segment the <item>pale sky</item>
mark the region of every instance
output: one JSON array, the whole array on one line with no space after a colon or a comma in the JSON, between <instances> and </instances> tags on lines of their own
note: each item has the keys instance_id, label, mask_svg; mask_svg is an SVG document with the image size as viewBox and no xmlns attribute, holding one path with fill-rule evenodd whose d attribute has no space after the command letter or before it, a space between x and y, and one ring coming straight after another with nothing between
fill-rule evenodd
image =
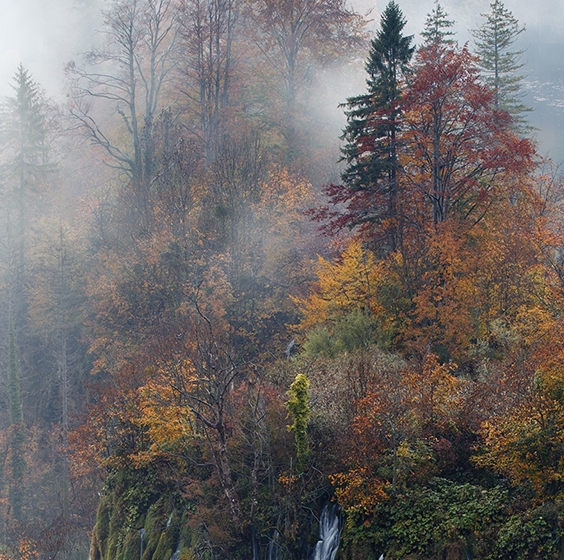
<instances>
[{"instance_id":1,"label":"pale sky","mask_svg":"<svg viewBox=\"0 0 564 560\"><path fill-rule=\"evenodd\" d=\"M98 0L0 0L0 96L11 93L8 85L20 62L30 71L33 77L50 96L60 97L62 93L63 69L66 62L77 57L78 52L88 48L83 41L89 39L94 26L99 27L99 22L95 22L96 4ZM80 1L87 6L79 10Z\"/></svg>"},{"instance_id":2,"label":"pale sky","mask_svg":"<svg viewBox=\"0 0 564 560\"><path fill-rule=\"evenodd\" d=\"M6 94L6 86L20 61L28 68L34 77L52 96L57 97L61 94L61 85L64 64L77 56L80 51L87 50L94 37L95 30L100 27L99 8L105 4L105 0L0 0L0 94ZM530 42L561 32L564 22L564 0L505 0L505 4L521 22L527 25ZM469 38L468 29L476 26L480 12L487 11L490 0L443 0L442 4L451 17L457 21L456 32L461 43ZM433 0L398 0L408 20L407 32L415 34L417 42L427 13L433 8ZM380 11L386 6L388 0L352 0L353 6L362 14L372 11L372 28L378 25Z\"/></svg>"},{"instance_id":3,"label":"pale sky","mask_svg":"<svg viewBox=\"0 0 564 560\"><path fill-rule=\"evenodd\" d=\"M63 99L63 67L68 61L79 58L80 52L89 50L100 35L95 32L101 27L100 8L110 0L0 0L0 97L11 95L10 82L20 61L30 72L34 79L46 91L48 96L59 100ZM527 28L518 47L526 50L523 60L526 64L523 71L534 85L554 80L557 84L552 91L552 98L547 101L543 91L531 94L530 102L535 108L535 113L531 118L541 130L538 135L541 142L550 143L551 147L543 151L564 160L564 141L560 140L564 126L564 70L562 61L564 53L564 0L505 0L505 5ZM481 22L480 13L488 11L490 0L441 0L442 6L457 23L455 29L460 44L470 39L469 29L475 28ZM420 33L423 27L426 15L433 7L433 0L397 0L409 22L405 32L415 35L416 43L421 41ZM378 27L380 14L388 0L351 0L355 9L364 14L371 11L371 29ZM554 149L555 142L563 145ZM560 85L562 85L562 101L560 97Z\"/></svg>"}]
</instances>

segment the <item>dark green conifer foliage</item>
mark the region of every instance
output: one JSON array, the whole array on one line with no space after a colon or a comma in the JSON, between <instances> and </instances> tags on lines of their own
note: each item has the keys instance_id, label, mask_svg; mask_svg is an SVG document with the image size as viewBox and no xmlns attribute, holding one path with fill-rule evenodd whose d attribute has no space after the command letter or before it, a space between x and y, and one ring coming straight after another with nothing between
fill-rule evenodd
<instances>
[{"instance_id":1,"label":"dark green conifer foliage","mask_svg":"<svg viewBox=\"0 0 564 560\"><path fill-rule=\"evenodd\" d=\"M432 45L448 44L452 44L455 42L452 38L455 33L449 30L454 24L454 21L448 19L448 15L442 7L438 0L435 0L435 6L427 18L424 31L420 34L424 37L426 46Z\"/></svg>"},{"instance_id":2,"label":"dark green conifer foliage","mask_svg":"<svg viewBox=\"0 0 564 560\"><path fill-rule=\"evenodd\" d=\"M288 410L294 422L287 428L294 433L296 447L297 463L297 469L302 473L307 467L310 455L310 450L307 432L307 427L310 414L308 390L310 383L306 375L302 374L298 374L290 387L288 394L290 398L287 403Z\"/></svg>"},{"instance_id":3,"label":"dark green conifer foliage","mask_svg":"<svg viewBox=\"0 0 564 560\"><path fill-rule=\"evenodd\" d=\"M478 65L486 82L494 89L496 107L510 113L514 119L518 129L522 131L526 128L523 113L532 110L522 103L522 82L524 77L517 72L524 66L519 62L523 51L513 49L513 45L519 36L525 29L500 0L495 0L490 5L490 13L480 14L485 19L484 23L472 32L475 42L477 54L479 58Z\"/></svg>"},{"instance_id":4,"label":"dark green conifer foliage","mask_svg":"<svg viewBox=\"0 0 564 560\"><path fill-rule=\"evenodd\" d=\"M368 93L347 99L345 111L348 121L342 138L346 140L346 144L342 150L347 166L342 176L345 186L352 192L363 191L372 197L371 203L364 204L364 214L360 221L378 222L396 214L398 160L396 135L399 125L401 89L402 80L408 71L414 48L411 44L413 36L403 36L406 21L398 5L391 0L382 14L381 27L372 41L366 66ZM388 232L389 249L395 249L397 232Z\"/></svg>"},{"instance_id":5,"label":"dark green conifer foliage","mask_svg":"<svg viewBox=\"0 0 564 560\"><path fill-rule=\"evenodd\" d=\"M10 317L9 336L9 357L8 380L8 402L10 426L9 431L9 450L10 464L9 487L9 502L13 519L22 521L22 512L24 493L24 474L26 464L24 454L25 428L23 420L23 410L19 369L14 327Z\"/></svg>"}]
</instances>

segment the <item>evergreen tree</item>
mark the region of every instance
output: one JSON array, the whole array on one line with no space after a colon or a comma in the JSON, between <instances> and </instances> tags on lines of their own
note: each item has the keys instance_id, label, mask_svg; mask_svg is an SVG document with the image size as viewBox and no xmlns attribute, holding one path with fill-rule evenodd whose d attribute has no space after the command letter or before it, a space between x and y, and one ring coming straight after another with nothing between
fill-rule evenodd
<instances>
[{"instance_id":1,"label":"evergreen tree","mask_svg":"<svg viewBox=\"0 0 564 560\"><path fill-rule=\"evenodd\" d=\"M411 46L412 36L402 35L406 22L398 5L392 0L387 6L381 17L381 28L372 41L368 59L366 64L368 93L348 99L345 105L348 122L342 138L346 140L342 158L348 164L342 176L344 183L350 194L349 200L359 193L365 210L357 222L382 223L384 219L396 216L398 159L396 134L399 126L401 88L402 80L407 72L415 48ZM394 250L397 243L398 227L393 227L385 233L387 249ZM367 205L366 197L370 199Z\"/></svg>"},{"instance_id":2,"label":"evergreen tree","mask_svg":"<svg viewBox=\"0 0 564 560\"><path fill-rule=\"evenodd\" d=\"M310 383L306 375L302 374L298 374L290 387L288 394L290 398L287 403L288 410L294 420L288 429L294 433L295 438L297 461L297 468L302 473L307 467L310 455L310 448L307 433L307 427L309 420L310 413L309 402L309 395L308 391Z\"/></svg>"},{"instance_id":3,"label":"evergreen tree","mask_svg":"<svg viewBox=\"0 0 564 560\"><path fill-rule=\"evenodd\" d=\"M424 31L420 34L425 38L425 46L444 44L453 44L455 41L451 38L455 34L448 29L454 25L454 21L448 19L448 15L444 10L438 0L435 0L435 6L427 18Z\"/></svg>"},{"instance_id":4,"label":"evergreen tree","mask_svg":"<svg viewBox=\"0 0 564 560\"><path fill-rule=\"evenodd\" d=\"M26 466L23 447L25 438L25 429L23 421L23 410L21 390L21 385L16 344L13 322L10 317L9 336L9 357L8 380L8 404L10 425L9 438L10 475L9 480L9 502L13 519L22 522L22 512L24 492L24 475Z\"/></svg>"},{"instance_id":5,"label":"evergreen tree","mask_svg":"<svg viewBox=\"0 0 564 560\"><path fill-rule=\"evenodd\" d=\"M495 97L495 106L510 113L514 119L518 129L523 130L525 121L522 113L532 110L521 102L523 76L518 73L519 69L524 65L519 61L523 51L513 49L513 45L519 36L525 29L500 0L495 0L490 5L490 13L481 14L485 21L481 26L472 31L475 41L477 54L479 58L478 64L487 83L494 89Z\"/></svg>"},{"instance_id":6,"label":"evergreen tree","mask_svg":"<svg viewBox=\"0 0 564 560\"><path fill-rule=\"evenodd\" d=\"M7 245L10 251L9 282L11 293L12 313L17 333L21 331L26 310L25 293L26 249L31 210L38 199L37 194L49 171L53 171L53 165L49 162L47 114L47 106L39 86L35 83L27 70L20 64L13 79L12 87L15 95L7 99L3 109L3 140L5 159L5 170L9 185L8 196L8 236Z\"/></svg>"}]
</instances>

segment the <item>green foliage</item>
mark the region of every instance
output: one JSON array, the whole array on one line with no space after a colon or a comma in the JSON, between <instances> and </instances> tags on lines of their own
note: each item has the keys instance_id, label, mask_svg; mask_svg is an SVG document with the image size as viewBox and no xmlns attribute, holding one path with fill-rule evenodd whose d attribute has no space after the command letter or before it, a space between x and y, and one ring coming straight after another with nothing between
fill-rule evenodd
<instances>
[{"instance_id":1,"label":"green foliage","mask_svg":"<svg viewBox=\"0 0 564 560\"><path fill-rule=\"evenodd\" d=\"M490 13L480 14L486 20L478 28L472 31L475 40L479 66L487 83L493 88L495 97L495 105L513 116L519 129L524 130L525 120L522 114L531 110L522 103L523 92L522 88L524 76L517 72L524 66L520 61L523 50L514 50L513 45L525 28L520 26L519 22L500 0L494 0L490 5Z\"/></svg>"},{"instance_id":2,"label":"green foliage","mask_svg":"<svg viewBox=\"0 0 564 560\"><path fill-rule=\"evenodd\" d=\"M99 501L95 524L92 535L91 554L92 560L101 560L109 556L108 546L110 531L110 521L112 517L114 494L105 494Z\"/></svg>"},{"instance_id":3,"label":"green foliage","mask_svg":"<svg viewBox=\"0 0 564 560\"><path fill-rule=\"evenodd\" d=\"M307 430L310 414L308 390L310 383L306 375L298 373L288 392L289 398L287 405L288 410L294 422L287 428L294 433L296 449L297 463L297 469L302 472L307 468L310 455L310 449Z\"/></svg>"},{"instance_id":4,"label":"green foliage","mask_svg":"<svg viewBox=\"0 0 564 560\"><path fill-rule=\"evenodd\" d=\"M417 486L378 505L372 517L368 519L354 511L348 511L343 536L343 558L378 558L382 552L388 558L404 558L425 559L450 557L459 558L468 557L486 560L555 560L561 557L562 549L561 540L564 535L564 503L549 501L538 507L524 508L523 494L510 492L503 484L489 487L437 478L422 486Z\"/></svg>"},{"instance_id":5,"label":"green foliage","mask_svg":"<svg viewBox=\"0 0 564 560\"><path fill-rule=\"evenodd\" d=\"M451 38L455 34L448 30L454 25L454 21L448 19L448 15L442 7L439 1L435 0L435 6L427 18L424 31L420 34L424 37L426 46L427 45L451 44L455 42Z\"/></svg>"},{"instance_id":6,"label":"green foliage","mask_svg":"<svg viewBox=\"0 0 564 560\"><path fill-rule=\"evenodd\" d=\"M508 515L508 491L500 487L486 488L468 483L458 483L438 478L431 481L429 485L415 487L379 505L372 520L361 523L356 512L351 512L343 537L345 548L361 546L363 542L373 542L376 550L385 551L386 558L404 558L411 555L421 558L438 558L448 548L456 545L468 550L473 556L484 558L491 552L493 535L490 528L497 526Z\"/></svg>"},{"instance_id":7,"label":"green foliage","mask_svg":"<svg viewBox=\"0 0 564 560\"><path fill-rule=\"evenodd\" d=\"M348 192L347 198L370 196L371 210L361 219L363 223L378 222L387 219L395 219L396 182L399 165L397 154L396 134L399 127L398 118L400 114L398 103L401 96L402 80L408 72L408 67L414 51L412 36L403 36L406 21L398 5L392 0L388 4L382 14L381 27L372 41L366 66L368 93L347 99L346 106L347 125L342 136L346 143L342 151L347 167L341 176ZM395 248L397 234L392 231L387 235L390 248Z\"/></svg>"},{"instance_id":8,"label":"green foliage","mask_svg":"<svg viewBox=\"0 0 564 560\"><path fill-rule=\"evenodd\" d=\"M191 542L192 536L189 521L194 508L180 497L175 489L157 486L153 476L145 471L134 473L124 471L113 475L111 484L108 484L104 495L100 501L93 533L91 550L93 560L139 560L169 560L175 551L180 539L187 543ZM141 557L141 541L143 533L143 553Z\"/></svg>"},{"instance_id":9,"label":"green foliage","mask_svg":"<svg viewBox=\"0 0 564 560\"><path fill-rule=\"evenodd\" d=\"M518 267L527 232L545 227L534 216L549 220L548 202L526 187L531 178L526 140L518 151L524 164L504 163L514 145L488 132L490 124L503 128L506 116L493 111L489 89L478 83L473 56L452 46L451 23L438 1L428 19L419 63L410 66L414 50L400 6L391 0L385 9L366 62L367 93L347 99L343 183L333 201L348 212L339 226L366 227L335 265L321 259L319 282L306 304L304 356L286 360L277 380L263 373L283 350L287 324L294 314L287 300L288 285L302 296L319 241L301 221L302 210L313 202L312 187L288 170L303 165L278 166L284 129L247 97L255 62L227 59L220 113L209 138L190 138L195 115L206 107L195 98L176 102L177 84L172 73L160 82L164 95L145 116L135 108L143 83L83 73L98 101L118 101L123 122L106 136L92 119L102 106L89 115L86 88L72 109L122 175L96 178L97 192L85 192L78 220L84 217L85 239L95 230L96 241L76 251L83 254L87 289L78 306L76 338L85 340L96 369L100 392L90 398L98 415L88 415L75 454L82 469L96 456L109 472L92 537L92 560L169 560L181 541L183 559L249 559L255 535L263 558L275 534L284 560L309 557L317 527L310 514L332 493L327 479L336 480L334 495L348 511L343 538L350 558L453 558L452 550L483 560L553 558L563 535L561 506L542 509L524 490L532 479L517 480L511 471L497 471L510 480L496 486L469 462L472 450L485 447L484 422L497 426L518 390L526 403L528 387L562 343L542 350L503 338L495 322L500 315L511 333L515 315L530 316L530 298L554 309L550 332L561 331L562 290L546 263L560 227L534 244L530 268ZM24 269L37 270L38 281L52 284L42 256L25 268L23 238L32 234L25 205L48 169L46 114L41 94L22 66L16 77L16 97L7 104L26 134L13 144L12 173L5 190L14 194L10 209L19 225L19 311L27 307L46 349L56 337L64 345L65 366L82 360L80 345L67 349L63 331L76 329L64 310L75 305L63 298L55 311L44 311L55 299L47 289L34 301ZM10 492L0 489L16 518L21 518L27 445L22 402L15 335L11 326L5 416L12 424L4 463L11 473ZM164 58L173 53L172 27L151 31L150 9L167 5L166 22L184 21L185 54L192 57L205 42L191 44L188 19L202 16L194 2L114 2L112 39L126 38L119 22L148 23L135 37L149 50L149 37L159 37ZM265 53L277 53L284 25L304 6L306 25L322 24L324 40L346 32L332 14L307 10L308 2L268 0L253 18ZM537 459L556 448L555 480L562 477L559 415L551 432L530 431L515 443ZM507 91L511 93L518 64L509 45L522 30L502 7L498 15L507 32ZM490 229L492 242L471 252L457 229L466 211L477 217L468 228L478 238ZM238 35L250 10L242 10L232 36L217 36L218 43L242 53L247 39ZM562 405L562 379L545 375L546 395L552 391L555 409ZM469 340L484 364L479 373L449 361L468 360ZM64 393L72 380L59 373L59 386L70 408L81 406L77 393ZM513 460L501 444L499 457L481 467L493 470ZM307 28L301 53L321 47ZM517 435L527 418L516 416L506 431ZM260 77L275 90L276 64ZM52 246L63 274L65 243ZM331 40L311 58L333 58ZM149 69L151 61L135 51L136 70ZM516 226L503 237L493 225L507 221ZM526 284L529 275L539 276L537 297ZM445 349L433 365L424 369L431 352ZM480 31L486 50L492 19ZM23 332L24 312L15 315L18 335ZM546 421L545 399L533 404ZM201 75L202 93L215 78ZM23 392L29 402L38 391L26 386ZM522 221L514 218L520 204L526 206ZM171 12L178 4L187 9L178 18ZM483 264L492 254L491 271L488 277ZM136 357L151 367L136 371ZM62 557L58 552L41 551L41 557ZM210 3L217 10L236 1ZM325 179L310 165L318 185ZM502 246L516 245L515 258ZM299 145L288 131L287 145ZM313 141L302 157L318 149ZM58 282L61 293L71 285Z\"/></svg>"},{"instance_id":10,"label":"green foliage","mask_svg":"<svg viewBox=\"0 0 564 560\"><path fill-rule=\"evenodd\" d=\"M367 347L374 342L375 334L376 330L369 316L361 310L355 310L335 322L331 334L326 326L321 326L314 329L307 334L307 341L303 344L305 356L320 356L328 358L334 358L338 355L344 352L352 353L358 349L363 347Z\"/></svg>"},{"instance_id":11,"label":"green foliage","mask_svg":"<svg viewBox=\"0 0 564 560\"><path fill-rule=\"evenodd\" d=\"M513 515L500 527L495 548L489 557L493 560L500 560L517 558L522 559L533 559L540 558L544 559L555 558L558 551L558 534L562 535L562 526L558 533L552 519L544 517L540 511L524 515Z\"/></svg>"}]
</instances>

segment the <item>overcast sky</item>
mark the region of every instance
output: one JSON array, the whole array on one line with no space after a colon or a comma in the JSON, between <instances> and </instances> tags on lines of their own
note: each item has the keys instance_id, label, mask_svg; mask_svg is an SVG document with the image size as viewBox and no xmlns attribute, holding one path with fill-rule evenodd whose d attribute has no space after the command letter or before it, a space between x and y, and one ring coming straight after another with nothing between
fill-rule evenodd
<instances>
[{"instance_id":1,"label":"overcast sky","mask_svg":"<svg viewBox=\"0 0 564 560\"><path fill-rule=\"evenodd\" d=\"M54 97L59 97L62 92L63 69L66 62L77 57L79 52L88 48L88 43L92 43L94 29L101 27L97 18L99 0L0 0L0 96L10 92L7 86L20 62L31 72L35 80Z\"/></svg>"},{"instance_id":2,"label":"overcast sky","mask_svg":"<svg viewBox=\"0 0 564 560\"><path fill-rule=\"evenodd\" d=\"M29 69L37 81L54 96L60 95L63 65L68 61L76 57L81 50L87 50L100 23L96 16L104 0L0 0L0 93L6 93L6 86L20 61ZM505 4L528 29L526 38L529 43L558 37L562 31L564 20L563 0L505 0ZM487 11L490 0L443 0L442 5L457 23L456 30L461 43L469 38L468 29L475 27L481 12ZM415 34L417 42L427 13L433 8L433 0L398 0L408 20L408 32ZM378 24L380 12L388 1L353 0L353 5L362 13L372 11L373 27Z\"/></svg>"},{"instance_id":3,"label":"overcast sky","mask_svg":"<svg viewBox=\"0 0 564 560\"><path fill-rule=\"evenodd\" d=\"M29 70L36 81L54 98L61 99L63 94L63 69L66 62L78 58L80 52L88 50L96 39L96 31L101 25L99 12L107 0L0 0L0 96L9 95L11 78L20 62ZM505 5L528 29L522 36L520 48L526 50L523 60L526 64L523 71L534 86L552 80L558 85L552 92L530 93L530 102L535 108L535 124L543 129L552 126L553 131L539 131L539 140L552 147L546 149L557 157L564 159L564 145L560 148L553 143L560 143L561 129L554 130L554 111L560 115L564 128L564 90L559 91L560 84L564 85L564 0L505 0ZM490 0L444 0L440 3L456 22L457 39L462 43L470 39L469 29L475 28L480 22L480 13L488 11ZM433 7L433 0L397 0L408 21L407 33L414 34L416 42L422 41L420 35L426 16ZM388 0L352 0L353 6L363 14L371 12L372 28L378 27L380 14Z\"/></svg>"}]
</instances>

